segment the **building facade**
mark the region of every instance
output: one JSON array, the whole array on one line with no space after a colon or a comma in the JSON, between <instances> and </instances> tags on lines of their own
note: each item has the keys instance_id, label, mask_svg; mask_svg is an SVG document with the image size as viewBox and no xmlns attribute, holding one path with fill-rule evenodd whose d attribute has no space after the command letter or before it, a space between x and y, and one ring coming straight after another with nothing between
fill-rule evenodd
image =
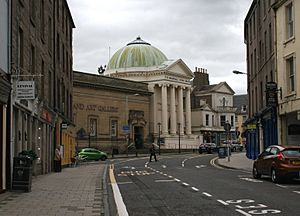
<instances>
[{"instance_id":1,"label":"building facade","mask_svg":"<svg viewBox=\"0 0 300 216\"><path fill-rule=\"evenodd\" d=\"M75 126L72 133L76 135L76 145L78 149L86 147L91 147L112 153L126 153L128 145L136 149L148 148L148 144L154 140L150 135L150 98L152 94L148 90L148 85L145 83L132 81L85 73L74 71L74 91L73 114Z\"/></svg>"},{"instance_id":2,"label":"building facade","mask_svg":"<svg viewBox=\"0 0 300 216\"><path fill-rule=\"evenodd\" d=\"M248 95L246 94L242 94L240 95L234 95L233 98L233 105L236 109L235 116L235 131L237 135L237 140L238 138L239 142L245 144L246 142L245 133L246 129L244 124L248 118Z\"/></svg>"},{"instance_id":3,"label":"building facade","mask_svg":"<svg viewBox=\"0 0 300 216\"><path fill-rule=\"evenodd\" d=\"M181 144L187 148L194 148L197 142L196 137L192 135L191 126L191 109L190 105L191 81L193 77L193 73L181 59L175 60L168 60L166 56L159 50L139 37L137 39L129 43L124 47L120 49L113 55L108 64L105 74L107 76L136 81L148 83L149 91L153 93L151 97L150 120L150 132L156 140L160 136L163 148L179 148Z\"/></svg>"},{"instance_id":4,"label":"building facade","mask_svg":"<svg viewBox=\"0 0 300 216\"><path fill-rule=\"evenodd\" d=\"M12 1L11 14L11 49L10 74L12 86L11 101L11 105L9 119L10 123L7 127L10 132L10 140L6 145L11 157L9 161L8 168L9 177L12 173L12 165L13 157L17 156L21 151L28 150L32 150L36 152L39 159L35 162L34 169L34 174L44 174L52 171L53 167L54 150L56 145L61 144L63 148L63 165L69 163L71 157L71 153L75 147L75 138L68 129L62 130L61 123L66 123L72 127L72 85L73 81L72 66L72 33L74 26L71 14L66 0L58 0L48 1L20 0L18 1ZM24 88L28 88L32 95L24 95Z\"/></svg>"},{"instance_id":5,"label":"building facade","mask_svg":"<svg viewBox=\"0 0 300 216\"><path fill-rule=\"evenodd\" d=\"M6 190L6 172L7 159L10 157L7 157L7 152L6 143L9 138L7 129L6 124L8 111L10 90L11 89L9 77L9 64L10 58L9 54L10 34L10 11L11 1L0 1L0 30L1 28L0 35L0 165L1 163L0 170L0 193Z\"/></svg>"},{"instance_id":6,"label":"building facade","mask_svg":"<svg viewBox=\"0 0 300 216\"><path fill-rule=\"evenodd\" d=\"M192 130L193 134L203 137L203 142L201 139L199 143L215 143L219 146L224 143L227 139L234 140L236 139L235 130L235 113L236 109L233 105L233 98L234 92L226 82L222 82L218 84L209 85L209 76L206 69L196 67L194 74L193 86L193 90L191 95L192 121ZM225 123L229 123L231 126L229 137L224 128Z\"/></svg>"},{"instance_id":7,"label":"building facade","mask_svg":"<svg viewBox=\"0 0 300 216\"><path fill-rule=\"evenodd\" d=\"M249 105L249 117L246 122L247 128L247 157L253 159L268 146L272 144L277 144L278 140L277 121L277 114L278 110L277 103L277 96L275 61L274 30L275 32L274 21L274 12L271 7L275 0L266 1L264 0L253 0L244 22L244 36L247 52L247 73ZM273 98L271 98L269 92L272 91Z\"/></svg>"},{"instance_id":8,"label":"building facade","mask_svg":"<svg viewBox=\"0 0 300 216\"><path fill-rule=\"evenodd\" d=\"M275 21L276 29L275 34L276 40L276 52L277 58L276 67L278 79L277 78L278 87L280 90L280 94L278 103L279 105L278 122L280 136L278 140L280 144L291 145L299 145L300 133L300 73L299 75L300 62L298 58L300 51L300 42L298 41L300 37L300 29L297 27L300 22L300 2L295 0L277 0L273 7L275 14Z\"/></svg>"}]
</instances>

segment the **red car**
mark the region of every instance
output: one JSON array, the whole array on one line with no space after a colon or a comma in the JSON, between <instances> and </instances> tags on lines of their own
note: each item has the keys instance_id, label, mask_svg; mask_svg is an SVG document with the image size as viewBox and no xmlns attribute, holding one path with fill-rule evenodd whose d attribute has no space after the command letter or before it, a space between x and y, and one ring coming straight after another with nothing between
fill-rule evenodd
<instances>
[{"instance_id":1,"label":"red car","mask_svg":"<svg viewBox=\"0 0 300 216\"><path fill-rule=\"evenodd\" d=\"M259 178L263 175L267 175L271 177L272 182L278 182L285 177L290 178L290 179L299 177L300 167L300 146L285 146L273 145L268 147L265 151L260 154L253 164L253 178Z\"/></svg>"}]
</instances>

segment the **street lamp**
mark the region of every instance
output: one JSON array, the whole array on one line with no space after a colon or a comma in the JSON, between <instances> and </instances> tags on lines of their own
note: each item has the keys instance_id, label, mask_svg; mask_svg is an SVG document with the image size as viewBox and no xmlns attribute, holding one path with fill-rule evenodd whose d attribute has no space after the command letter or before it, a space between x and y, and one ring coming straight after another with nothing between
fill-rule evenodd
<instances>
[{"instance_id":1,"label":"street lamp","mask_svg":"<svg viewBox=\"0 0 300 216\"><path fill-rule=\"evenodd\" d=\"M158 140L159 152L158 152L160 156L160 146L161 148L160 143L160 128L161 124L159 121L158 126Z\"/></svg>"},{"instance_id":2,"label":"street lamp","mask_svg":"<svg viewBox=\"0 0 300 216\"><path fill-rule=\"evenodd\" d=\"M231 71L235 74L243 74L247 75L247 73L236 70Z\"/></svg>"},{"instance_id":3,"label":"street lamp","mask_svg":"<svg viewBox=\"0 0 300 216\"><path fill-rule=\"evenodd\" d=\"M180 144L180 129L181 123L177 123L178 127L178 134L179 148L179 153L181 153Z\"/></svg>"}]
</instances>

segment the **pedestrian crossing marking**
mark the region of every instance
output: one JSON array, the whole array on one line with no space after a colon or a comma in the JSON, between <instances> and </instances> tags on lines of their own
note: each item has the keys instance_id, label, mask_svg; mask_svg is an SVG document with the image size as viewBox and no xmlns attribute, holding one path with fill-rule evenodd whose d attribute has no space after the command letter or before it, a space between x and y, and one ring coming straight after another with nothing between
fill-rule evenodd
<instances>
[{"instance_id":1,"label":"pedestrian crossing marking","mask_svg":"<svg viewBox=\"0 0 300 216\"><path fill-rule=\"evenodd\" d=\"M129 170L131 171L120 171L122 172L117 175L120 176L147 176L152 174L156 174L153 172L149 172L145 170L143 171L135 171Z\"/></svg>"}]
</instances>

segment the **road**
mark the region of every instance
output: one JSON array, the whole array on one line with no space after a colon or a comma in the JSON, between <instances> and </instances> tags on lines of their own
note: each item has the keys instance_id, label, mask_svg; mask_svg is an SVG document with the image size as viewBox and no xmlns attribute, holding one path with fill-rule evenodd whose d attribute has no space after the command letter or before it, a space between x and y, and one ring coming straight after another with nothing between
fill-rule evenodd
<instances>
[{"instance_id":1,"label":"road","mask_svg":"<svg viewBox=\"0 0 300 216\"><path fill-rule=\"evenodd\" d=\"M148 162L149 158L143 158L116 160L112 161L109 171L112 191L110 191L111 201L115 201L115 206L111 206L112 215L116 215L116 211L121 215L139 216L144 215L149 216L156 215L160 216L169 215L183 216L192 215L243 215L247 216L256 215L299 215L300 209L299 201L300 197L300 185L299 181L290 182L283 184L274 184L267 178L260 180L253 179L251 174L244 171L225 169L215 166L212 162L216 155L202 155L192 154L186 155L182 154L178 155L160 156L158 162Z\"/></svg>"}]
</instances>

